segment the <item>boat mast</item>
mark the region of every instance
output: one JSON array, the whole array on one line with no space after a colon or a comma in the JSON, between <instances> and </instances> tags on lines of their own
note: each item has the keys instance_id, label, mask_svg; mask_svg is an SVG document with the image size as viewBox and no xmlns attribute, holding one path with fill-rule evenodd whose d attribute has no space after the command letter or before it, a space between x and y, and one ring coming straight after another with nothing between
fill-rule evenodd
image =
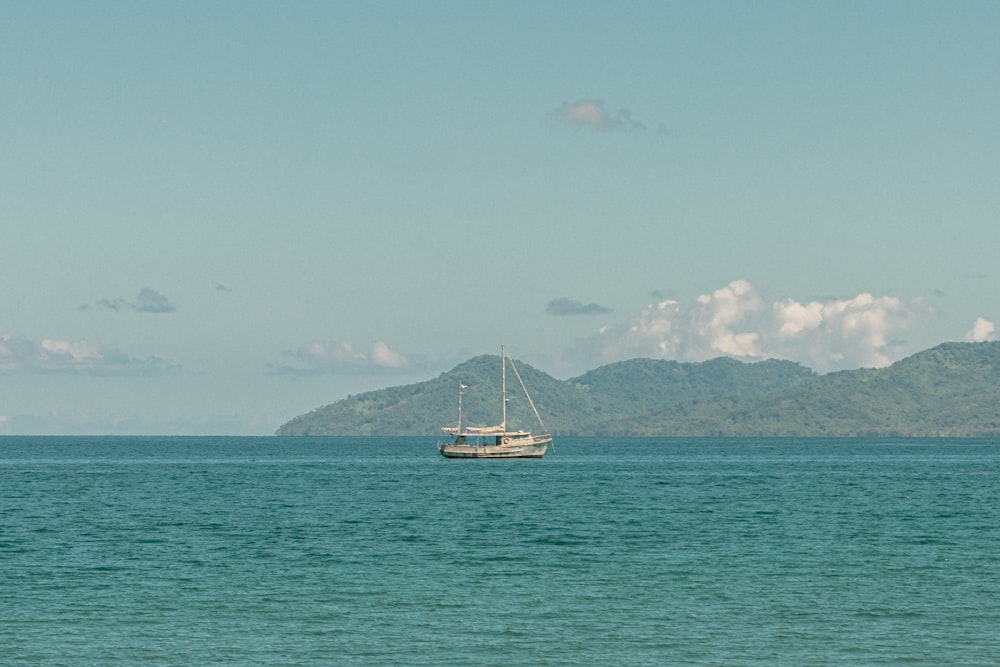
<instances>
[{"instance_id":1,"label":"boat mast","mask_svg":"<svg viewBox=\"0 0 1000 667\"><path fill-rule=\"evenodd\" d=\"M505 373L506 364L505 363L505 348L502 344L501 349L502 384L502 415L501 428L504 433L506 433L506 407L507 401Z\"/></svg>"},{"instance_id":2,"label":"boat mast","mask_svg":"<svg viewBox=\"0 0 1000 667\"><path fill-rule=\"evenodd\" d=\"M462 395L463 391L466 387L462 382L461 375L458 384L458 431L461 432L462 424Z\"/></svg>"}]
</instances>

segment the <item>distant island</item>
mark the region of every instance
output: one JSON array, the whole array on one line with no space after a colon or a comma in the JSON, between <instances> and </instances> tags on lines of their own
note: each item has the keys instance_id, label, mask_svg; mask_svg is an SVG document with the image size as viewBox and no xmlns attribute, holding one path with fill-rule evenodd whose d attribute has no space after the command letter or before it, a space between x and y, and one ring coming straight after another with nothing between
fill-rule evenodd
<instances>
[{"instance_id":1,"label":"distant island","mask_svg":"<svg viewBox=\"0 0 1000 667\"><path fill-rule=\"evenodd\" d=\"M821 375L794 362L774 360L746 363L723 357L700 363L637 359L609 364L564 382L519 361L518 366L549 431L557 436L627 436L922 437L984 437L1000 435L1000 342L944 343L883 368L842 371ZM463 395L463 420L470 424L495 424L499 393L495 387L500 357L484 355L469 360L429 381L350 396L290 420L276 431L279 436L326 435L439 435L441 427L455 423L458 383L466 385ZM507 418L512 425L532 423L530 408L511 397Z\"/></svg>"}]
</instances>

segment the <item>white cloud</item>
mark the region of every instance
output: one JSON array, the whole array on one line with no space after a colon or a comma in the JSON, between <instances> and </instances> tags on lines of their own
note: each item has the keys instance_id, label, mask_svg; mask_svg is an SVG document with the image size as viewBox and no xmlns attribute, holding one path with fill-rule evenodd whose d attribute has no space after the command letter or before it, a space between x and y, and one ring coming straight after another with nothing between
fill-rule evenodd
<instances>
[{"instance_id":1,"label":"white cloud","mask_svg":"<svg viewBox=\"0 0 1000 667\"><path fill-rule=\"evenodd\" d=\"M141 359L127 355L114 348L109 348L93 341L75 341L56 339L44 339L38 342L8 335L0 337L0 374L72 374L106 376L145 376L158 375L174 370L177 366L156 357Z\"/></svg>"},{"instance_id":2,"label":"white cloud","mask_svg":"<svg viewBox=\"0 0 1000 667\"><path fill-rule=\"evenodd\" d=\"M795 359L817 370L823 371L854 367L883 367L902 357L906 353L897 341L898 336L911 328L929 310L918 303L909 304L896 297L875 297L866 292L852 298L802 304L788 298L773 305L776 334L771 344L772 356Z\"/></svg>"},{"instance_id":3,"label":"white cloud","mask_svg":"<svg viewBox=\"0 0 1000 667\"><path fill-rule=\"evenodd\" d=\"M991 341L995 339L995 327L994 323L979 316L975 321L972 328L964 336L964 341L979 342Z\"/></svg>"},{"instance_id":4,"label":"white cloud","mask_svg":"<svg viewBox=\"0 0 1000 667\"><path fill-rule=\"evenodd\" d=\"M372 346L370 354L371 362L376 366L388 368L406 368L409 364L408 360L402 355L390 349L387 344L381 341L377 341Z\"/></svg>"},{"instance_id":5,"label":"white cloud","mask_svg":"<svg viewBox=\"0 0 1000 667\"><path fill-rule=\"evenodd\" d=\"M645 125L633 119L630 110L622 109L615 113L608 112L601 100L592 99L569 103L565 103L553 112L553 116L562 123L590 126L602 131L619 129L626 130L645 130Z\"/></svg>"},{"instance_id":6,"label":"white cloud","mask_svg":"<svg viewBox=\"0 0 1000 667\"><path fill-rule=\"evenodd\" d=\"M304 347L284 352L283 356L290 362L280 366L271 366L274 372L282 374L310 375L325 374L353 374L357 375L411 372L414 366L408 358L392 349L383 341L374 341L367 350L357 349L353 343L346 341L328 343L313 341Z\"/></svg>"},{"instance_id":7,"label":"white cloud","mask_svg":"<svg viewBox=\"0 0 1000 667\"><path fill-rule=\"evenodd\" d=\"M606 326L593 336L579 343L570 355L574 361L591 364L608 362L633 357L665 358L686 361L703 361L720 355L747 360L778 358L794 360L821 372L847 368L886 366L906 354L898 339L930 312L919 302L907 303L895 297L876 297L865 292L851 298L802 303L790 298L768 303L748 280L737 280L709 294L700 295L688 308L670 299L646 306L627 326Z\"/></svg>"},{"instance_id":8,"label":"white cloud","mask_svg":"<svg viewBox=\"0 0 1000 667\"><path fill-rule=\"evenodd\" d=\"M760 339L759 333L734 330L750 316L760 310L762 302L755 288L747 280L737 280L709 295L702 295L697 298L697 305L694 311L698 337L695 339L707 344L707 353L743 357L755 357L760 355L759 345Z\"/></svg>"},{"instance_id":9,"label":"white cloud","mask_svg":"<svg viewBox=\"0 0 1000 667\"><path fill-rule=\"evenodd\" d=\"M752 284L744 280L738 280L710 294L699 296L692 308L684 309L678 301L667 299L649 305L626 327L605 326L589 343L597 346L599 359L603 362L637 356L698 360L727 355L742 357L759 356L759 334L749 329L749 322L761 309L761 299Z\"/></svg>"},{"instance_id":10,"label":"white cloud","mask_svg":"<svg viewBox=\"0 0 1000 667\"><path fill-rule=\"evenodd\" d=\"M778 326L777 335L779 339L788 339L796 336L805 331L816 330L823 322L823 305L818 302L812 302L804 305L791 299L785 299L772 305L775 321Z\"/></svg>"}]
</instances>

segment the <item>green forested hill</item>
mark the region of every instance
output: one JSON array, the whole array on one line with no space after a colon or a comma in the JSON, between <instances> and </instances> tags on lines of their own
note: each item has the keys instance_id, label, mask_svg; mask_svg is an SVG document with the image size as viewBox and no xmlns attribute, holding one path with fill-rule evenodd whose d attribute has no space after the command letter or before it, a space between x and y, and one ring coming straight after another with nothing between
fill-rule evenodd
<instances>
[{"instance_id":1,"label":"green forested hill","mask_svg":"<svg viewBox=\"0 0 1000 667\"><path fill-rule=\"evenodd\" d=\"M986 343L946 343L902 360L886 368L843 371L820 376L793 362L772 360L749 364L725 358L698 363L637 359L607 365L563 382L522 363L517 365L549 430L556 435L700 436L704 435L841 436L870 435L928 436L967 436L1000 434L1000 342ZM279 435L430 435L455 422L458 380L469 387L463 395L464 421L470 424L496 424L499 420L499 356L479 356L430 381L352 396L291 420L277 431ZM534 419L513 375L508 373L509 424L535 427Z\"/></svg>"},{"instance_id":2,"label":"green forested hill","mask_svg":"<svg viewBox=\"0 0 1000 667\"><path fill-rule=\"evenodd\" d=\"M815 377L815 373L793 362L772 360L749 364L729 358L722 357L701 363L686 363L662 360L638 359L608 364L569 381L587 388L591 396L603 406L624 415L657 413L668 407L682 403L693 403L722 398L747 399L798 384L802 380Z\"/></svg>"},{"instance_id":3,"label":"green forested hill","mask_svg":"<svg viewBox=\"0 0 1000 667\"><path fill-rule=\"evenodd\" d=\"M457 395L459 381L467 387L463 394L463 422L470 425L494 425L500 422L500 356L484 355L469 360L429 381L351 396L293 419L278 430L278 435L417 435L440 434L440 428L457 423ZM579 415L593 415L596 406L584 389L571 383L558 380L525 364L518 363L517 367L549 430L556 431L559 425ZM513 373L508 372L508 423L512 426L525 426L535 430L536 421Z\"/></svg>"}]
</instances>

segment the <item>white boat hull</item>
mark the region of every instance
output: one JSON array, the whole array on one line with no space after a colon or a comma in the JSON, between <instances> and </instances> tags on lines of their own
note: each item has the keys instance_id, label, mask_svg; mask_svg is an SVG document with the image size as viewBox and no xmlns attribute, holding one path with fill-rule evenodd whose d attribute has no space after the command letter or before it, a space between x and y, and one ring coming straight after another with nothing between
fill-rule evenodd
<instances>
[{"instance_id":1,"label":"white boat hull","mask_svg":"<svg viewBox=\"0 0 1000 667\"><path fill-rule=\"evenodd\" d=\"M440 444L438 448L440 454L447 458L480 458L503 459L519 459L542 458L551 442L551 438L536 439L526 442L513 442L509 444L483 444L479 445L471 444L456 444L452 443Z\"/></svg>"}]
</instances>

